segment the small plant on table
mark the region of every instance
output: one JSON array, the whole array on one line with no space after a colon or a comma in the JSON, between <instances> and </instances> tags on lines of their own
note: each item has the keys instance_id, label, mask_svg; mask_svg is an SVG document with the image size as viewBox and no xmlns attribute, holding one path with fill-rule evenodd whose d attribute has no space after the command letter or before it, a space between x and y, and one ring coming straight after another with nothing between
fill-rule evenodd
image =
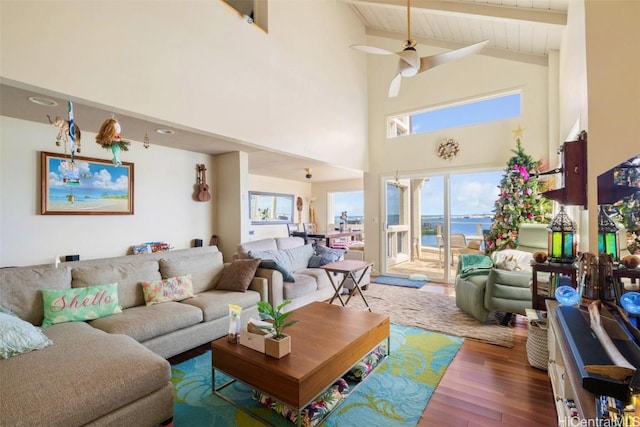
<instances>
[{"instance_id":1,"label":"small plant on table","mask_svg":"<svg viewBox=\"0 0 640 427\"><path fill-rule=\"evenodd\" d=\"M282 311L285 306L292 302L289 300L285 300L274 309L268 301L259 301L257 304L262 320L271 321L273 326L269 327L259 327L273 333L273 338L277 340L284 338L283 330L293 325L299 321L293 320L287 321L287 319L293 312L284 312Z\"/></svg>"}]
</instances>

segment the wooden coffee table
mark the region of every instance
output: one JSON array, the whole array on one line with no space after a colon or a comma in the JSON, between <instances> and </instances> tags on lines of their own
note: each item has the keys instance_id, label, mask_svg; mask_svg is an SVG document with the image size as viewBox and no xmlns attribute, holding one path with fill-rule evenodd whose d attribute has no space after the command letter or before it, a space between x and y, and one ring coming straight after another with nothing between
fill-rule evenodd
<instances>
[{"instance_id":1,"label":"wooden coffee table","mask_svg":"<svg viewBox=\"0 0 640 427\"><path fill-rule=\"evenodd\" d=\"M347 372L373 349L386 339L388 353L389 349L390 322L389 316L320 302L314 302L293 311L290 318L300 321L285 331L292 337L291 353L280 359L276 359L242 345L228 343L226 336L212 342L213 392L228 401L219 391L226 385L215 387L215 372L220 371L298 410L298 421L301 410Z\"/></svg>"}]
</instances>

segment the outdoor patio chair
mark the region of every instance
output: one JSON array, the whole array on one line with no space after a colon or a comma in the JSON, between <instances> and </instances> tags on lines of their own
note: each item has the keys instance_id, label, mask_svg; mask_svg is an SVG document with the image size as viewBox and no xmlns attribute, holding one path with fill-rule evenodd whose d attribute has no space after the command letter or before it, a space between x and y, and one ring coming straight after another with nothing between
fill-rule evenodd
<instances>
[{"instance_id":1,"label":"outdoor patio chair","mask_svg":"<svg viewBox=\"0 0 640 427\"><path fill-rule=\"evenodd\" d=\"M450 249L460 249L467 248L467 243L465 235L461 233L452 233L450 236ZM444 243L443 235L437 235L437 241L439 252L439 266L442 267L443 261L443 250L445 246ZM450 257L451 265L454 265L453 258L454 257Z\"/></svg>"}]
</instances>

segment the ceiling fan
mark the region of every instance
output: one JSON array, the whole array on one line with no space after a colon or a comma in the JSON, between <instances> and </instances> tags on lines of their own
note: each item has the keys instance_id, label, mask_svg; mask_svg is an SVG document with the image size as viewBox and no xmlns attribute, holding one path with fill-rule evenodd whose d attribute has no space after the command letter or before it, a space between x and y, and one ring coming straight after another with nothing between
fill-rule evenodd
<instances>
[{"instance_id":1,"label":"ceiling fan","mask_svg":"<svg viewBox=\"0 0 640 427\"><path fill-rule=\"evenodd\" d=\"M410 77L428 70L436 66L477 53L486 47L490 40L488 40L455 50L430 56L420 57L415 48L417 42L411 38L410 0L407 0L407 40L403 42L403 50L398 52L394 52L381 48L365 45L352 45L351 47L358 50L373 54L386 55L395 55L399 56L398 70L389 87L389 97L396 97L399 93L402 77Z\"/></svg>"}]
</instances>

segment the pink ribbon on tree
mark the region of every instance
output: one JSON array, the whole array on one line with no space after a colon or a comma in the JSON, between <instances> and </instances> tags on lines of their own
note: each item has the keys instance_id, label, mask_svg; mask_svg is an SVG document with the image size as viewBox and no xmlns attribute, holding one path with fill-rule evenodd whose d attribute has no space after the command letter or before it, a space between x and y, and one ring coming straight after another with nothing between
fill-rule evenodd
<instances>
[{"instance_id":1,"label":"pink ribbon on tree","mask_svg":"<svg viewBox=\"0 0 640 427\"><path fill-rule=\"evenodd\" d=\"M515 165L514 168L514 170L518 171L522 177L525 181L528 181L530 176L525 166Z\"/></svg>"}]
</instances>

